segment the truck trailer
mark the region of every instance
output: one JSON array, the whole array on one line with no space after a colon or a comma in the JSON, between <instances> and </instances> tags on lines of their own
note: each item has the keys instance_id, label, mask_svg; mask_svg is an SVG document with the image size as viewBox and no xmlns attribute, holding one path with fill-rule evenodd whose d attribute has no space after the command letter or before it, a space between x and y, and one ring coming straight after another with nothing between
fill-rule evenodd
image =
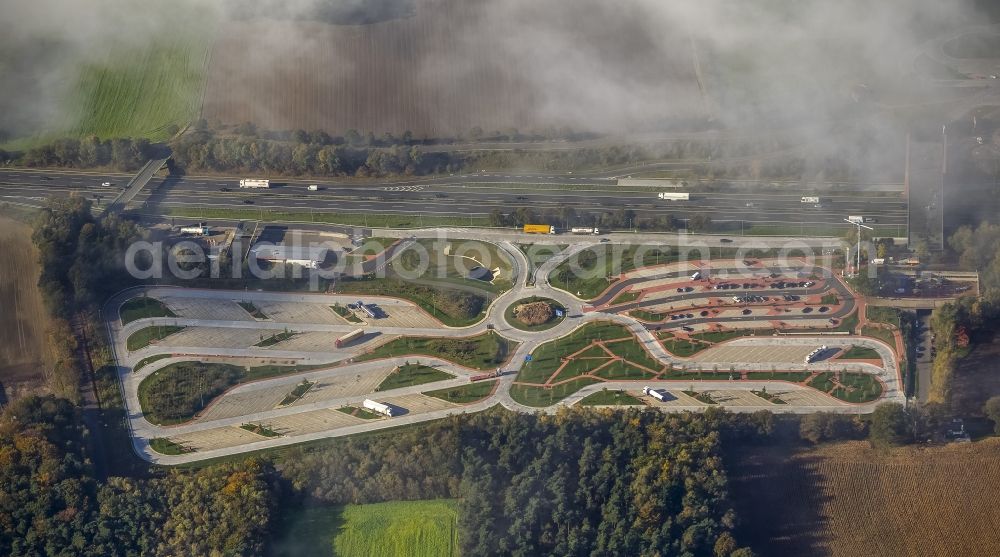
<instances>
[{"instance_id":1,"label":"truck trailer","mask_svg":"<svg viewBox=\"0 0 1000 557\"><path fill-rule=\"evenodd\" d=\"M651 388L647 386L643 388L643 394L654 398L662 402L664 402L668 400L667 394L661 391Z\"/></svg>"},{"instance_id":2,"label":"truck trailer","mask_svg":"<svg viewBox=\"0 0 1000 557\"><path fill-rule=\"evenodd\" d=\"M391 406L368 399L363 400L363 408L382 414L388 417L393 417L393 409Z\"/></svg>"},{"instance_id":3,"label":"truck trailer","mask_svg":"<svg viewBox=\"0 0 1000 557\"><path fill-rule=\"evenodd\" d=\"M363 336L364 334L364 329L357 329L340 337L335 341L335 345L337 348L341 348Z\"/></svg>"},{"instance_id":4,"label":"truck trailer","mask_svg":"<svg viewBox=\"0 0 1000 557\"><path fill-rule=\"evenodd\" d=\"M579 227L571 228L570 232L574 234L601 234L598 228Z\"/></svg>"},{"instance_id":5,"label":"truck trailer","mask_svg":"<svg viewBox=\"0 0 1000 557\"><path fill-rule=\"evenodd\" d=\"M682 193L678 192L662 192L657 195L660 200L675 201L686 201L690 200L690 194L685 192Z\"/></svg>"},{"instance_id":6,"label":"truck trailer","mask_svg":"<svg viewBox=\"0 0 1000 557\"><path fill-rule=\"evenodd\" d=\"M525 224L523 228L523 233L548 234L556 234L555 227L550 225L532 224Z\"/></svg>"},{"instance_id":7,"label":"truck trailer","mask_svg":"<svg viewBox=\"0 0 1000 557\"><path fill-rule=\"evenodd\" d=\"M180 227L180 233L185 234L200 236L204 236L209 234L210 230L206 225L201 224L194 226L190 226Z\"/></svg>"},{"instance_id":8,"label":"truck trailer","mask_svg":"<svg viewBox=\"0 0 1000 557\"><path fill-rule=\"evenodd\" d=\"M812 196L804 196L802 197L801 198L801 202L804 203L818 204L822 202L821 201L820 197Z\"/></svg>"},{"instance_id":9,"label":"truck trailer","mask_svg":"<svg viewBox=\"0 0 1000 557\"><path fill-rule=\"evenodd\" d=\"M265 179L240 179L240 188L269 188L270 186L269 180Z\"/></svg>"}]
</instances>

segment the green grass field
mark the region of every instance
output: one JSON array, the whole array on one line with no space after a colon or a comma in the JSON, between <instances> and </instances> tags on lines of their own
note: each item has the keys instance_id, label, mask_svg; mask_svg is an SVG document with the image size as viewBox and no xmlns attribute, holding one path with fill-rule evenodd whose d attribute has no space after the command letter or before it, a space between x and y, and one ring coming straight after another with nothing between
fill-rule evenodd
<instances>
[{"instance_id":1,"label":"green grass field","mask_svg":"<svg viewBox=\"0 0 1000 557\"><path fill-rule=\"evenodd\" d=\"M169 309L164 303L154 298L141 297L129 300L120 306L120 317L123 325L140 319L156 317L176 317L176 314Z\"/></svg>"},{"instance_id":2,"label":"green grass field","mask_svg":"<svg viewBox=\"0 0 1000 557\"><path fill-rule=\"evenodd\" d=\"M101 137L144 137L158 141L169 139L172 125L181 128L196 118L199 110L211 44L211 33L187 32L153 41L143 48L114 48L105 61L84 67L74 94L81 116L73 131L76 136L97 135Z\"/></svg>"},{"instance_id":3,"label":"green grass field","mask_svg":"<svg viewBox=\"0 0 1000 557\"><path fill-rule=\"evenodd\" d=\"M505 360L518 344L490 331L473 337L459 338L441 338L401 337L380 346L356 360L361 361L407 355L423 355L437 357L464 366L481 370L492 369Z\"/></svg>"},{"instance_id":4,"label":"green grass field","mask_svg":"<svg viewBox=\"0 0 1000 557\"><path fill-rule=\"evenodd\" d=\"M599 380L591 377L581 377L550 388L538 386L516 384L511 387L510 392L511 398L517 402L526 406L537 407L549 406L558 402L586 386L599 382Z\"/></svg>"},{"instance_id":5,"label":"green grass field","mask_svg":"<svg viewBox=\"0 0 1000 557\"><path fill-rule=\"evenodd\" d=\"M133 368L133 371L137 371L146 366L159 360L164 359L171 357L171 354L158 354L144 358L137 362Z\"/></svg>"},{"instance_id":6,"label":"green grass field","mask_svg":"<svg viewBox=\"0 0 1000 557\"><path fill-rule=\"evenodd\" d=\"M450 374L429 366L414 364L408 364L399 367L384 379L380 385L376 388L376 391L382 391L452 379L454 376Z\"/></svg>"},{"instance_id":7,"label":"green grass field","mask_svg":"<svg viewBox=\"0 0 1000 557\"><path fill-rule=\"evenodd\" d=\"M870 348L859 346L853 346L837 358L842 359L864 359L881 360L881 357L877 351Z\"/></svg>"},{"instance_id":8,"label":"green grass field","mask_svg":"<svg viewBox=\"0 0 1000 557\"><path fill-rule=\"evenodd\" d=\"M495 379L488 381L480 381L457 387L424 392L422 394L458 404L469 404L480 401L488 396L497 382Z\"/></svg>"},{"instance_id":9,"label":"green grass field","mask_svg":"<svg viewBox=\"0 0 1000 557\"><path fill-rule=\"evenodd\" d=\"M149 346L152 342L163 339L171 335L184 329L184 327L176 326L151 326L139 330L131 334L126 341L126 346L129 351L135 351Z\"/></svg>"},{"instance_id":10,"label":"green grass field","mask_svg":"<svg viewBox=\"0 0 1000 557\"><path fill-rule=\"evenodd\" d=\"M270 553L271 557L453 557L458 556L458 502L450 500L426 500L422 501L390 502L361 505L309 508L288 514L282 521L279 533Z\"/></svg>"},{"instance_id":11,"label":"green grass field","mask_svg":"<svg viewBox=\"0 0 1000 557\"><path fill-rule=\"evenodd\" d=\"M633 396L623 391L604 389L586 397L579 402L580 405L589 406L614 405L644 405L641 401Z\"/></svg>"},{"instance_id":12,"label":"green grass field","mask_svg":"<svg viewBox=\"0 0 1000 557\"><path fill-rule=\"evenodd\" d=\"M586 324L565 337L542 344L532 354L532 361L526 363L518 373L518 381L532 383L542 383L558 369L562 362L562 358L585 348L597 339L606 340L632 338L631 333L620 325L608 322L596 322ZM598 358L603 353L603 360L576 359L561 372L559 379L564 379L585 373L611 357L602 352L593 352ZM581 356L591 355L592 351L586 351ZM634 339L622 342L635 344Z\"/></svg>"}]
</instances>

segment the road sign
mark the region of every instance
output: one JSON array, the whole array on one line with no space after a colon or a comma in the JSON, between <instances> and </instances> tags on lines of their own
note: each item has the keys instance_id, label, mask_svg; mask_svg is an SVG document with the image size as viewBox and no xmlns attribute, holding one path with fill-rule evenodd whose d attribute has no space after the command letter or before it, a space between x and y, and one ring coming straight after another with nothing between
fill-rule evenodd
<instances>
[{"instance_id":1,"label":"road sign","mask_svg":"<svg viewBox=\"0 0 1000 557\"><path fill-rule=\"evenodd\" d=\"M525 356L524 360L525 362L529 362L532 361L532 356L533 355L529 354Z\"/></svg>"},{"instance_id":2,"label":"road sign","mask_svg":"<svg viewBox=\"0 0 1000 557\"><path fill-rule=\"evenodd\" d=\"M556 309L555 312L556 317L564 317L564 311L561 309Z\"/></svg>"}]
</instances>

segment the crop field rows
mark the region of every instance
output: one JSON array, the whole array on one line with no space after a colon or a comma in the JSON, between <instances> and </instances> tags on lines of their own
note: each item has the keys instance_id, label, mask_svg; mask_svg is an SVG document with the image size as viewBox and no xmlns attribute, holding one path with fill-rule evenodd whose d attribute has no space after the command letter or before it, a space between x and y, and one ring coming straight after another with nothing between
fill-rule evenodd
<instances>
[{"instance_id":1,"label":"crop field rows","mask_svg":"<svg viewBox=\"0 0 1000 557\"><path fill-rule=\"evenodd\" d=\"M609 32L606 25L548 12L544 6L530 6L514 17L506 16L488 2L447 0L443 2L417 1L414 16L365 26L337 26L311 22L243 21L224 24L212 53L203 109L204 118L231 124L249 121L268 129L323 129L336 134L352 129L377 133L411 131L418 137L447 137L479 126L486 131L572 124L569 114L551 117L553 103L566 103L568 92L582 114L597 108L598 99L583 94L554 72L557 52L522 53L523 45L509 39L524 31L524 21L549 21L554 33L573 34L575 40L592 47L591 53L622 72L619 88L629 86L638 98L670 98L672 103L658 103L660 114L636 114L626 108L615 108L623 119L640 121L613 122L620 126L668 117L695 106L699 94L686 41L677 41L676 48L666 49L642 33Z\"/></svg>"},{"instance_id":2,"label":"crop field rows","mask_svg":"<svg viewBox=\"0 0 1000 557\"><path fill-rule=\"evenodd\" d=\"M745 519L742 538L758 548L781 554L819 554L841 557L868 555L994 555L1000 550L996 533L1000 523L1000 514L992 499L982 494L996 492L1000 471L996 439L973 444L953 444L941 447L906 447L887 452L874 449L863 442L841 443L799 453L790 459L786 449L756 448L733 459L732 491L738 504L737 512Z\"/></svg>"},{"instance_id":3,"label":"crop field rows","mask_svg":"<svg viewBox=\"0 0 1000 557\"><path fill-rule=\"evenodd\" d=\"M0 318L0 388L6 387L12 390L20 390L14 385L23 381L25 388L40 381L39 372L43 355L44 323L40 316L46 315L37 286L38 269L35 249L30 242L30 231L22 225L0 218L0 256L5 264L0 269L0 306L3 310Z\"/></svg>"}]
</instances>

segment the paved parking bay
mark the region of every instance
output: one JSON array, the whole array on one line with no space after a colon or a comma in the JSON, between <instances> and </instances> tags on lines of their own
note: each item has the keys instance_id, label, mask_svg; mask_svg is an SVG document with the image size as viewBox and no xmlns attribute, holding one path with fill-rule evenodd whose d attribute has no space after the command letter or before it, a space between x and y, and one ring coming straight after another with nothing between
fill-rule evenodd
<instances>
[{"instance_id":1,"label":"paved parking bay","mask_svg":"<svg viewBox=\"0 0 1000 557\"><path fill-rule=\"evenodd\" d=\"M190 432L168 438L169 440L197 452L232 447L264 440L267 438L235 426L223 427Z\"/></svg>"},{"instance_id":2,"label":"paved parking bay","mask_svg":"<svg viewBox=\"0 0 1000 557\"><path fill-rule=\"evenodd\" d=\"M314 386L302 397L291 406L306 405L329 400L353 397L373 393L378 386L392 370L390 366L374 372L368 372L361 374L347 373L324 378L316 381Z\"/></svg>"},{"instance_id":3,"label":"paved parking bay","mask_svg":"<svg viewBox=\"0 0 1000 557\"><path fill-rule=\"evenodd\" d=\"M193 346L209 348L248 348L277 332L254 329L202 327L188 327L160 341L158 346L165 347L188 347Z\"/></svg>"},{"instance_id":4,"label":"paved parking bay","mask_svg":"<svg viewBox=\"0 0 1000 557\"><path fill-rule=\"evenodd\" d=\"M295 386L278 385L272 387L245 392L236 392L224 395L206 409L196 420L200 421L208 421L258 413L272 409L279 404L282 400Z\"/></svg>"},{"instance_id":5,"label":"paved parking bay","mask_svg":"<svg viewBox=\"0 0 1000 557\"><path fill-rule=\"evenodd\" d=\"M785 363L802 364L806 356L814 349L822 345L821 341L817 340L815 346L809 345L776 345L738 346L722 344L704 350L692 356L692 361L707 362L775 363Z\"/></svg>"},{"instance_id":6,"label":"paved parking bay","mask_svg":"<svg viewBox=\"0 0 1000 557\"><path fill-rule=\"evenodd\" d=\"M255 319L235 301L220 299L212 300L170 296L160 296L161 301L179 317L208 320L252 321Z\"/></svg>"},{"instance_id":7,"label":"paved parking bay","mask_svg":"<svg viewBox=\"0 0 1000 557\"><path fill-rule=\"evenodd\" d=\"M441 399L420 394L402 396L385 398L380 398L372 397L378 401L405 410L407 414L417 414L456 407L457 405ZM428 390L433 390L434 386L428 386Z\"/></svg>"},{"instance_id":8,"label":"paved parking bay","mask_svg":"<svg viewBox=\"0 0 1000 557\"><path fill-rule=\"evenodd\" d=\"M349 415L336 409L321 409L271 418L263 424L282 435L299 435L330 430L363 423L369 421Z\"/></svg>"},{"instance_id":9,"label":"paved parking bay","mask_svg":"<svg viewBox=\"0 0 1000 557\"><path fill-rule=\"evenodd\" d=\"M302 323L338 325L349 324L349 322L339 316L328 306L310 303L275 301L266 301L255 304L259 309L273 321L285 323Z\"/></svg>"}]
</instances>

